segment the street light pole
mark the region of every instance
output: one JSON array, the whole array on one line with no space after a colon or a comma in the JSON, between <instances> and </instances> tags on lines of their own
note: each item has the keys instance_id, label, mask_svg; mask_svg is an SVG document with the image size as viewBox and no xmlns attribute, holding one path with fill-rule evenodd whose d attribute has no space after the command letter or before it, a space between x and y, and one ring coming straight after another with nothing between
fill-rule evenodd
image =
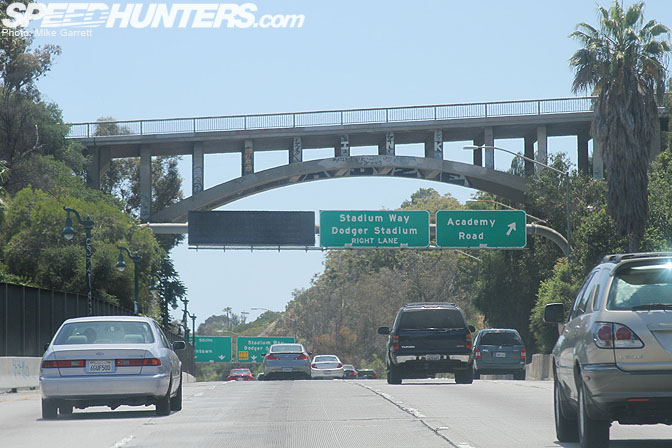
<instances>
[{"instance_id":1,"label":"street light pole","mask_svg":"<svg viewBox=\"0 0 672 448\"><path fill-rule=\"evenodd\" d=\"M138 263L141 258L136 250L135 256L126 247L120 246L116 247L120 250L119 255L116 267L120 272L123 272L127 264L124 262L123 253L125 251L134 264L134 311L135 315L138 315L139 307L139 280Z\"/></svg>"},{"instance_id":2,"label":"street light pole","mask_svg":"<svg viewBox=\"0 0 672 448\"><path fill-rule=\"evenodd\" d=\"M567 250L571 251L571 231L570 208L570 175L569 171L563 171L518 153L500 147L489 145L482 145L478 146L474 145L467 145L462 148L468 150L491 149L499 150L510 154L514 156L551 170L565 176L566 192L566 223L567 241L569 249Z\"/></svg>"},{"instance_id":3,"label":"street light pole","mask_svg":"<svg viewBox=\"0 0 672 448\"><path fill-rule=\"evenodd\" d=\"M181 297L180 301L181 300L184 306L183 313L183 320L182 318L185 335L185 341L189 343L188 335L189 331L188 324L188 320L187 320L189 315L188 308L187 309L189 300L185 298L183 300Z\"/></svg>"},{"instance_id":4,"label":"street light pole","mask_svg":"<svg viewBox=\"0 0 672 448\"><path fill-rule=\"evenodd\" d=\"M87 302L87 315L92 316L94 312L93 309L91 270L91 257L92 253L91 240L91 231L95 223L89 216L84 220L82 220L79 213L74 209L63 207L63 208L67 213L64 227L62 233L66 240L71 240L73 237L75 232L72 226L72 221L70 213L74 213L77 220L85 229L85 245L86 267Z\"/></svg>"}]
</instances>

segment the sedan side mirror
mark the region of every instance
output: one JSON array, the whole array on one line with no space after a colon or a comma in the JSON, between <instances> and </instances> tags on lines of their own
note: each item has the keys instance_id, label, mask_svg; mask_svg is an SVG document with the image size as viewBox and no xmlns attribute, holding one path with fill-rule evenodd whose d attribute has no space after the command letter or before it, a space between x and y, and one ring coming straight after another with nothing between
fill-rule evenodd
<instances>
[{"instance_id":1,"label":"sedan side mirror","mask_svg":"<svg viewBox=\"0 0 672 448\"><path fill-rule=\"evenodd\" d=\"M474 326L472 325L468 325L468 328L471 333L475 332L476 330Z\"/></svg>"},{"instance_id":2,"label":"sedan side mirror","mask_svg":"<svg viewBox=\"0 0 672 448\"><path fill-rule=\"evenodd\" d=\"M564 318L565 312L563 303L552 303L548 304L544 307L543 318L544 322L549 323L564 323Z\"/></svg>"},{"instance_id":3,"label":"sedan side mirror","mask_svg":"<svg viewBox=\"0 0 672 448\"><path fill-rule=\"evenodd\" d=\"M183 350L186 348L186 343L183 341L174 341L172 345L172 347L174 351Z\"/></svg>"},{"instance_id":4,"label":"sedan side mirror","mask_svg":"<svg viewBox=\"0 0 672 448\"><path fill-rule=\"evenodd\" d=\"M377 333L383 335L388 335L390 334L390 330L389 327L379 327Z\"/></svg>"}]
</instances>

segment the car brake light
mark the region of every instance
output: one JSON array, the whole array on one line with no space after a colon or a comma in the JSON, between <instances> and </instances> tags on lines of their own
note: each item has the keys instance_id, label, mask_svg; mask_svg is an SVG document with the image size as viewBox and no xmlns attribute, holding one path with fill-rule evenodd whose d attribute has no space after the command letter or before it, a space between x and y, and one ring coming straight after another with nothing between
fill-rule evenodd
<instances>
[{"instance_id":1,"label":"car brake light","mask_svg":"<svg viewBox=\"0 0 672 448\"><path fill-rule=\"evenodd\" d=\"M477 359L481 359L481 352L479 348L475 348L474 354L474 358Z\"/></svg>"},{"instance_id":2,"label":"car brake light","mask_svg":"<svg viewBox=\"0 0 672 448\"><path fill-rule=\"evenodd\" d=\"M624 325L614 323L596 322L594 329L594 340L597 346L601 348L640 348L644 346L643 342L641 340L631 329Z\"/></svg>"},{"instance_id":3,"label":"car brake light","mask_svg":"<svg viewBox=\"0 0 672 448\"><path fill-rule=\"evenodd\" d=\"M342 368L343 366L343 364L339 362L337 366L337 368Z\"/></svg>"},{"instance_id":4,"label":"car brake light","mask_svg":"<svg viewBox=\"0 0 672 448\"><path fill-rule=\"evenodd\" d=\"M133 359L119 359L115 360L115 365L118 367L146 366L157 366L161 365L161 361L156 358L146 358L144 359L137 358Z\"/></svg>"},{"instance_id":5,"label":"car brake light","mask_svg":"<svg viewBox=\"0 0 672 448\"><path fill-rule=\"evenodd\" d=\"M314 364L311 364L311 366L313 369L317 369L317 367L316 363L312 363Z\"/></svg>"},{"instance_id":6,"label":"car brake light","mask_svg":"<svg viewBox=\"0 0 672 448\"><path fill-rule=\"evenodd\" d=\"M398 335L394 335L392 338L392 350L399 350L400 347L399 342L399 337Z\"/></svg>"},{"instance_id":7,"label":"car brake light","mask_svg":"<svg viewBox=\"0 0 672 448\"><path fill-rule=\"evenodd\" d=\"M52 361L43 361L41 367L44 368L63 368L80 367L84 367L86 363L85 360L54 360Z\"/></svg>"},{"instance_id":8,"label":"car brake light","mask_svg":"<svg viewBox=\"0 0 672 448\"><path fill-rule=\"evenodd\" d=\"M526 360L526 349L524 348L522 348L520 353L520 357L522 360Z\"/></svg>"},{"instance_id":9,"label":"car brake light","mask_svg":"<svg viewBox=\"0 0 672 448\"><path fill-rule=\"evenodd\" d=\"M308 358L308 356L306 354L302 354L294 358L294 360L307 360Z\"/></svg>"},{"instance_id":10,"label":"car brake light","mask_svg":"<svg viewBox=\"0 0 672 448\"><path fill-rule=\"evenodd\" d=\"M630 329L626 326L613 323L615 339L614 342L614 348L640 348L644 346L644 345L640 338Z\"/></svg>"},{"instance_id":11,"label":"car brake light","mask_svg":"<svg viewBox=\"0 0 672 448\"><path fill-rule=\"evenodd\" d=\"M472 347L472 337L471 333L467 330L467 332L465 336L465 345L467 349L471 349Z\"/></svg>"},{"instance_id":12,"label":"car brake light","mask_svg":"<svg viewBox=\"0 0 672 448\"><path fill-rule=\"evenodd\" d=\"M268 354L265 358L265 360L274 361L280 360L277 358L272 354Z\"/></svg>"}]
</instances>

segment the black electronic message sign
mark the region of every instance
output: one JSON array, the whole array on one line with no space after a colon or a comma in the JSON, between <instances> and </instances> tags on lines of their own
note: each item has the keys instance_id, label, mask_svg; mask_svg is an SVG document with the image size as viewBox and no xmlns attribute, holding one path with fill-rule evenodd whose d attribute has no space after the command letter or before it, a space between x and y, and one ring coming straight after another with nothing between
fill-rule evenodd
<instances>
[{"instance_id":1,"label":"black electronic message sign","mask_svg":"<svg viewBox=\"0 0 672 448\"><path fill-rule=\"evenodd\" d=\"M190 211L188 215L188 244L192 246L315 246L315 212L295 211Z\"/></svg>"}]
</instances>

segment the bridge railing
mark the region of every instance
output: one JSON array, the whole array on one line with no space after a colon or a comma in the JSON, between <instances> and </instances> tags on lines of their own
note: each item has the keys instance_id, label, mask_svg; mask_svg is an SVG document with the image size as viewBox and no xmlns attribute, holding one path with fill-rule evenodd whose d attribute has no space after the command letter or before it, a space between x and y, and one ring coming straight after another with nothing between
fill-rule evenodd
<instances>
[{"instance_id":1,"label":"bridge railing","mask_svg":"<svg viewBox=\"0 0 672 448\"><path fill-rule=\"evenodd\" d=\"M71 123L68 138L84 138L127 135L147 135L225 131L291 128L384 123L395 123L460 119L584 112L591 112L595 97L566 98L470 103L382 108L335 110L289 113L223 116L102 122Z\"/></svg>"}]
</instances>

